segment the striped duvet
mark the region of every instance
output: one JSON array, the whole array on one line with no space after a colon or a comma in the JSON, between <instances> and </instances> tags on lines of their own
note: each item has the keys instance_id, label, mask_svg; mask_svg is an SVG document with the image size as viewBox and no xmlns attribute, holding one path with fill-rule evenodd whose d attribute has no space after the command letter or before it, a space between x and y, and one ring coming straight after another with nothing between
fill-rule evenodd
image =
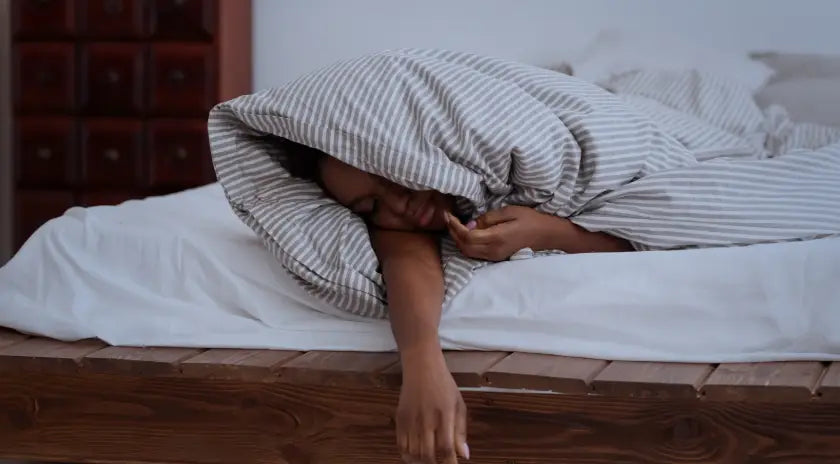
<instances>
[{"instance_id":1,"label":"striped duvet","mask_svg":"<svg viewBox=\"0 0 840 464\"><path fill-rule=\"evenodd\" d=\"M457 196L460 213L470 217L507 204L528 205L547 213L568 217L588 230L608 232L628 240L639 250L741 245L817 238L840 233L840 129L791 123L779 107L762 113L745 88L699 71L671 72L636 71L619 75L598 86L557 72L485 56L438 50L397 50L351 59L314 72L288 84L220 104L211 112L209 126L212 156L219 180L234 211L305 288L337 308L360 316L387 317L384 285L363 221L325 196L314 184L289 176L280 162L286 155L268 134L283 137L321 150L345 162L413 189L432 189ZM447 239L443 247L447 301L463 287L480 262L462 257Z\"/></svg>"}]
</instances>

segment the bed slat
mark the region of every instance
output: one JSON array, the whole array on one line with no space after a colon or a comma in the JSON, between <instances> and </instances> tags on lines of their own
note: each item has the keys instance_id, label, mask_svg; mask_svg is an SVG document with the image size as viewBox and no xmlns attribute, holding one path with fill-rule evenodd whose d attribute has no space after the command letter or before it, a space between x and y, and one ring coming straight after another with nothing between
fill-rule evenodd
<instances>
[{"instance_id":1,"label":"bed slat","mask_svg":"<svg viewBox=\"0 0 840 464\"><path fill-rule=\"evenodd\" d=\"M617 395L644 398L696 398L700 387L713 369L713 365L703 364L615 361L610 364L594 378L592 384L596 392L605 395Z\"/></svg>"},{"instance_id":2,"label":"bed slat","mask_svg":"<svg viewBox=\"0 0 840 464\"><path fill-rule=\"evenodd\" d=\"M485 375L490 386L502 388L523 389L579 394L589 392L592 379L607 365L607 361L591 359L540 354L522 353L517 352L511 354L487 371Z\"/></svg>"},{"instance_id":3,"label":"bed slat","mask_svg":"<svg viewBox=\"0 0 840 464\"><path fill-rule=\"evenodd\" d=\"M181 372L185 375L196 377L228 379L233 380L258 380L270 377L276 373L282 364L302 354L297 351L262 350L231 349L211 349L181 362Z\"/></svg>"},{"instance_id":4,"label":"bed slat","mask_svg":"<svg viewBox=\"0 0 840 464\"><path fill-rule=\"evenodd\" d=\"M66 342L38 337L27 339L0 349L0 370L6 369L17 370L33 370L41 372L62 373L75 372L80 366L81 360L88 354L99 350L107 344L97 339L87 339L74 342Z\"/></svg>"},{"instance_id":5,"label":"bed slat","mask_svg":"<svg viewBox=\"0 0 840 464\"><path fill-rule=\"evenodd\" d=\"M12 345L20 342L28 338L28 336L24 334L11 330L3 328L0 328L0 348Z\"/></svg>"},{"instance_id":6,"label":"bed slat","mask_svg":"<svg viewBox=\"0 0 840 464\"><path fill-rule=\"evenodd\" d=\"M379 386L383 384L382 371L398 361L398 354L393 352L346 352L310 351L283 364L279 368L279 380L283 382L321 385L328 386L360 386L364 387L373 386Z\"/></svg>"},{"instance_id":7,"label":"bed slat","mask_svg":"<svg viewBox=\"0 0 840 464\"><path fill-rule=\"evenodd\" d=\"M796 362L735 363L719 365L707 380L702 388L702 392L708 399L719 400L758 401L806 401L811 399L824 367L820 362Z\"/></svg>"},{"instance_id":8,"label":"bed slat","mask_svg":"<svg viewBox=\"0 0 840 464\"><path fill-rule=\"evenodd\" d=\"M840 362L833 362L828 368L817 390L822 399L826 401L840 402Z\"/></svg>"},{"instance_id":9,"label":"bed slat","mask_svg":"<svg viewBox=\"0 0 840 464\"><path fill-rule=\"evenodd\" d=\"M100 373L142 375L167 375L178 374L180 361L190 358L202 352L204 350L191 348L147 347L134 347L111 346L87 355L83 360L83 366L90 371Z\"/></svg>"},{"instance_id":10,"label":"bed slat","mask_svg":"<svg viewBox=\"0 0 840 464\"><path fill-rule=\"evenodd\" d=\"M508 352L470 351L445 351L444 358L448 369L457 385L461 387L477 387L487 385L484 373L510 354ZM398 363L389 368L383 373L387 384L394 387L400 386L402 379L402 365Z\"/></svg>"}]
</instances>

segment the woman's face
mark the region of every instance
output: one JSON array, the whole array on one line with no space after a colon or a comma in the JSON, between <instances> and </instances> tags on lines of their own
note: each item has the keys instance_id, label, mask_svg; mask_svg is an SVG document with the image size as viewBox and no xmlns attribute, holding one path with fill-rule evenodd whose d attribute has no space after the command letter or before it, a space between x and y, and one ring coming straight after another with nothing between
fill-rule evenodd
<instances>
[{"instance_id":1,"label":"woman's face","mask_svg":"<svg viewBox=\"0 0 840 464\"><path fill-rule=\"evenodd\" d=\"M446 223L444 212L453 212L453 198L435 191L412 191L381 177L357 169L330 156L325 156L320 165L320 174L322 183L327 191L341 204L383 229L411 231L415 230L442 231L446 229Z\"/></svg>"}]
</instances>

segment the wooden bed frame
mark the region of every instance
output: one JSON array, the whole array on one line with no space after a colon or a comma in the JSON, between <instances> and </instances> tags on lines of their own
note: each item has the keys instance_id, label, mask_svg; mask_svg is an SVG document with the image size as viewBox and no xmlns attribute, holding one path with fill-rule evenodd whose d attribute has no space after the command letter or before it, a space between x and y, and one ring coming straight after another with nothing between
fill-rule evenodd
<instances>
[{"instance_id":1,"label":"wooden bed frame","mask_svg":"<svg viewBox=\"0 0 840 464\"><path fill-rule=\"evenodd\" d=\"M69 343L0 330L0 459L72 462L151 463L399 463L395 445L393 413L398 397L400 370L396 353L314 352L215 349L111 347L95 339ZM521 353L456 351L445 354L469 409L470 462L508 464L543 463L795 463L840 462L840 363L786 362L709 365L606 361Z\"/></svg>"}]
</instances>

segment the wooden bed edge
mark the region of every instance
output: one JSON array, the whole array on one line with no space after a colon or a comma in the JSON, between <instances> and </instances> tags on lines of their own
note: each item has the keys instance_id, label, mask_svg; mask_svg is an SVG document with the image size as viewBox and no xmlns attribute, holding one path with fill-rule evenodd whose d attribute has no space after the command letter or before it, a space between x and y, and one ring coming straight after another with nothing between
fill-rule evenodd
<instances>
[{"instance_id":1,"label":"wooden bed edge","mask_svg":"<svg viewBox=\"0 0 840 464\"><path fill-rule=\"evenodd\" d=\"M236 462L355 463L396 462L393 414L399 393L397 389L306 385L288 383L165 376L110 375L93 373L53 374L19 371L0 376L0 457L43 461L132 463L143 462L201 464ZM535 394L518 391L503 392L466 389L463 394L469 410L469 440L474 462L546 463L587 461L592 463L637 462L750 462L781 455L799 462L833 462L840 453L840 403L813 402L739 402L652 398L613 397L598 395ZM773 442L773 447L753 447L751 443Z\"/></svg>"},{"instance_id":2,"label":"wooden bed edge","mask_svg":"<svg viewBox=\"0 0 840 464\"><path fill-rule=\"evenodd\" d=\"M742 402L840 401L840 364L803 361L791 362L708 364L612 361L518 352L482 351L446 351L444 355L450 371L459 387L550 392L554 393L629 398L690 399ZM0 372L31 371L45 373L76 373L220 379L306 385L378 388L396 388L402 383L398 353L393 352L315 351L303 352L298 351L167 347L137 347L109 346L100 340L90 339L68 342L28 336L0 328Z\"/></svg>"}]
</instances>

